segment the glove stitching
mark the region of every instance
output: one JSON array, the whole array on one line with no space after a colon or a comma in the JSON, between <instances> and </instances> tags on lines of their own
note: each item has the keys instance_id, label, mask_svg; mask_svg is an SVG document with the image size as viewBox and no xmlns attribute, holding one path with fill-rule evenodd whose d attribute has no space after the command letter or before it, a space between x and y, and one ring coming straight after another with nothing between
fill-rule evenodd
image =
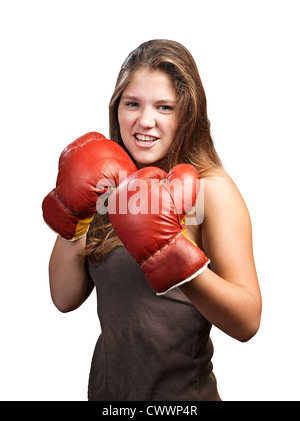
<instances>
[{"instance_id":1,"label":"glove stitching","mask_svg":"<svg viewBox=\"0 0 300 421\"><path fill-rule=\"evenodd\" d=\"M141 262L141 266L142 265L148 262L160 253L166 249L180 237L183 233L183 231L181 231L168 243L148 258Z\"/></svg>"}]
</instances>

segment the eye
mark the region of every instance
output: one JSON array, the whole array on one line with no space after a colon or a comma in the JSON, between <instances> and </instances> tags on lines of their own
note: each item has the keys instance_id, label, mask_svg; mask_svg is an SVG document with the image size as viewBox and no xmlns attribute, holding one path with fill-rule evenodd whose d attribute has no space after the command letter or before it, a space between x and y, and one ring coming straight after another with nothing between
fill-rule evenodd
<instances>
[{"instance_id":1,"label":"eye","mask_svg":"<svg viewBox=\"0 0 300 421\"><path fill-rule=\"evenodd\" d=\"M132 102L127 102L126 105L127 107L132 108L139 106L138 105L138 103L136 102L130 101Z\"/></svg>"},{"instance_id":2,"label":"eye","mask_svg":"<svg viewBox=\"0 0 300 421\"><path fill-rule=\"evenodd\" d=\"M163 111L173 111L174 108L172 106L164 105L160 105L158 108Z\"/></svg>"}]
</instances>

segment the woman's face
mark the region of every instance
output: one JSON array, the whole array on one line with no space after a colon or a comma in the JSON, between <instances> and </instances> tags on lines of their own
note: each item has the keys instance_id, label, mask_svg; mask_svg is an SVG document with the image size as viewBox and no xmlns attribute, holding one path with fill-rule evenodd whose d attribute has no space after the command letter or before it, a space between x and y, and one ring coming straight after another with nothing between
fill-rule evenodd
<instances>
[{"instance_id":1,"label":"woman's face","mask_svg":"<svg viewBox=\"0 0 300 421\"><path fill-rule=\"evenodd\" d=\"M146 68L135 72L131 80L123 92L118 109L118 117L122 139L125 146L136 162L138 168L148 165L159 165L159 163L167 154L172 145L177 127L177 113L176 109L177 95L175 90L169 78L166 74L159 70L151 71Z\"/></svg>"}]
</instances>

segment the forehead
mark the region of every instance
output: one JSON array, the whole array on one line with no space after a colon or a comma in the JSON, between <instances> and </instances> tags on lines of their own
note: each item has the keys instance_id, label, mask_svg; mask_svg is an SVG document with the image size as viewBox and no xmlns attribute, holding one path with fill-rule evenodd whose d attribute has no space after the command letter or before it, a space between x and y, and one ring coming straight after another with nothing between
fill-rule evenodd
<instances>
[{"instance_id":1,"label":"forehead","mask_svg":"<svg viewBox=\"0 0 300 421\"><path fill-rule=\"evenodd\" d=\"M135 71L130 81L124 90L122 96L134 96L143 98L144 97L151 98L155 98L175 100L177 99L177 95L170 78L167 74L159 70L152 71L147 68L141 69Z\"/></svg>"}]
</instances>

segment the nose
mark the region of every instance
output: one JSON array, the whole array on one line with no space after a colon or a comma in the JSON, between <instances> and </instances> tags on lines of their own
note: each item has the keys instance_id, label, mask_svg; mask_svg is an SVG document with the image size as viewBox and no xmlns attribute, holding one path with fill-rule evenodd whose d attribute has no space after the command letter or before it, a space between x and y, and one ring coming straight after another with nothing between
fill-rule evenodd
<instances>
[{"instance_id":1,"label":"nose","mask_svg":"<svg viewBox=\"0 0 300 421\"><path fill-rule=\"evenodd\" d=\"M148 107L142 107L140 110L140 112L138 118L138 123L139 127L145 129L149 129L155 127L156 123L154 110L152 110L150 106L146 106Z\"/></svg>"}]
</instances>

